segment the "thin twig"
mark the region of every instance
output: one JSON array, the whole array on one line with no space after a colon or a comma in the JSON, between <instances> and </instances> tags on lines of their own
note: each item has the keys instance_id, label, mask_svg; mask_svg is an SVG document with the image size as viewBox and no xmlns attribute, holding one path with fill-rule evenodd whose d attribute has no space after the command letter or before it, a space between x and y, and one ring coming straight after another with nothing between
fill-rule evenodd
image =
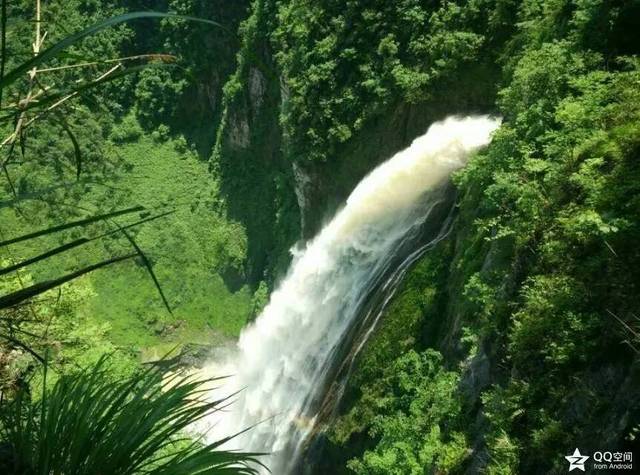
<instances>
[{"instance_id":1,"label":"thin twig","mask_svg":"<svg viewBox=\"0 0 640 475\"><path fill-rule=\"evenodd\" d=\"M78 91L74 91L60 99L46 108L46 109L33 117L23 124L19 123L13 133L4 139L0 146L8 145L15 142L21 130L23 130L47 114L51 112L70 99L71 99L78 95ZM98 77L95 81L99 81L104 79L113 73L123 65L120 63L110 69ZM29 98L29 102L31 102L33 98ZM6 165L7 160L3 161ZM40 93L36 96L39 97Z\"/></svg>"},{"instance_id":2,"label":"thin twig","mask_svg":"<svg viewBox=\"0 0 640 475\"><path fill-rule=\"evenodd\" d=\"M2 338L6 340L23 349L29 353L37 359L43 364L45 359L32 349L25 344L18 340L8 335L0 334L0 338Z\"/></svg>"},{"instance_id":3,"label":"thin twig","mask_svg":"<svg viewBox=\"0 0 640 475\"><path fill-rule=\"evenodd\" d=\"M92 62L80 63L48 68L38 69L38 73L50 72L69 69L78 68L111 63L129 61L139 59L159 59L166 62L175 61L178 57L168 54L141 54L132 56L96 61Z\"/></svg>"},{"instance_id":4,"label":"thin twig","mask_svg":"<svg viewBox=\"0 0 640 475\"><path fill-rule=\"evenodd\" d=\"M640 335L636 332L625 322L612 312L608 309L605 310L612 316L620 323L636 338L640 338Z\"/></svg>"},{"instance_id":5,"label":"thin twig","mask_svg":"<svg viewBox=\"0 0 640 475\"><path fill-rule=\"evenodd\" d=\"M1 31L0 36L0 81L4 78L6 58L6 35L7 15L6 0L1 0L0 23L0 27ZM0 109L2 105L3 87L0 84Z\"/></svg>"},{"instance_id":6,"label":"thin twig","mask_svg":"<svg viewBox=\"0 0 640 475\"><path fill-rule=\"evenodd\" d=\"M36 19L35 38L32 44L33 55L38 56L47 33L41 35L41 7L40 0L36 0ZM26 113L24 109L19 115L13 133L2 142L2 146L9 144L13 145L20 135L25 121ZM37 72L37 68L35 67L28 72L29 80L29 85L27 90L27 94L22 104L22 108L25 109L33 99L33 89ZM3 168L8 162L9 158L6 158L2 164Z\"/></svg>"}]
</instances>

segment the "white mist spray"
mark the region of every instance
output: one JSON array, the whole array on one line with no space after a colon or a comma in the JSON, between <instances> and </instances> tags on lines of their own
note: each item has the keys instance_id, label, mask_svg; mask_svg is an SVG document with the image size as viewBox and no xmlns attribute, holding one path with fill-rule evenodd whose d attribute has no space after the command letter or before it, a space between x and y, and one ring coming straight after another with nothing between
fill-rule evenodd
<instances>
[{"instance_id":1,"label":"white mist spray","mask_svg":"<svg viewBox=\"0 0 640 475\"><path fill-rule=\"evenodd\" d=\"M217 413L206 423L214 428L208 434L213 439L240 431L256 424L253 429L232 441L233 448L272 453L264 462L278 475L289 473L312 428L315 408L310 402L318 388L326 385L327 363L358 314L371 280L381 273L385 263L406 234L423 223L430 192L440 187L453 171L463 166L471 154L489 142L491 133L498 127L500 121L485 116L460 118L450 118L432 125L426 133L364 178L349 197L345 206L301 252L297 252L287 276L271 296L270 301L258 319L241 333L236 354L224 365L216 365L216 371L234 375L230 380L232 388L224 388L228 393L236 389L242 389L233 405L224 413Z\"/></svg>"}]
</instances>

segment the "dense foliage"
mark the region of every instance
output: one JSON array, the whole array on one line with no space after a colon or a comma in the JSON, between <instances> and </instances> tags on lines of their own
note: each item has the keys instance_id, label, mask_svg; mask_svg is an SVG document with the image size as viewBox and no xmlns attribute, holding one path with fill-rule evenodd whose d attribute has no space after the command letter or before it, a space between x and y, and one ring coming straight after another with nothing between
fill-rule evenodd
<instances>
[{"instance_id":1,"label":"dense foliage","mask_svg":"<svg viewBox=\"0 0 640 475\"><path fill-rule=\"evenodd\" d=\"M345 142L365 125L370 117L382 111L391 103L401 101L412 103L428 99L433 92L435 82L446 77L449 81L478 55L485 38L477 31L482 24L482 2L473 2L464 8L454 2L444 2L441 6L417 0L406 0L397 2L371 2L367 6L358 1L338 2L320 2L311 6L305 1L280 2L277 14L278 22L272 37L277 52L275 57L286 82L289 97L281 117L285 136L289 139L292 154L311 160L332 157L338 144Z\"/></svg>"},{"instance_id":2,"label":"dense foliage","mask_svg":"<svg viewBox=\"0 0 640 475\"><path fill-rule=\"evenodd\" d=\"M380 338L399 338L393 323L415 320L410 308L391 308L379 336L369 346L376 363L363 357L360 374L372 373L354 397L351 410L336 425L334 440L340 444L361 439L365 429L372 447L348 465L357 469L368 466L369 473L424 473L424 467L445 472L474 468L491 473L537 473L541 470L564 470L564 454L576 445L597 451L598 447L631 448L640 424L637 364L638 345L637 318L640 255L635 244L639 237L640 71L635 48L628 43L629 16L638 13L638 4L614 7L608 2L524 2L517 10L518 31L504 46L504 78L497 105L505 120L490 146L455 178L461 198L457 228L458 242L451 261L446 252L426 257L448 267L448 274L434 290L408 289L414 299L427 298L435 291L445 303L445 322L433 323L428 320L442 319L442 305L423 304L423 329L409 331L420 339L409 347L435 346L448 355L446 367L454 368L460 379L457 393L465 414L462 430L456 411L446 410L446 417L430 426L444 437L422 443L403 432L412 430L417 418L407 418L404 424L386 416L387 406L372 411L372 400L383 400L389 390L379 389L379 376L393 370L413 352L380 351ZM461 444L457 468L442 460L431 460L395 472L390 468L421 457L433 450L443 455L442 441ZM448 397L440 396L437 403L447 407ZM403 395L392 390L393 400L402 401ZM424 403L421 414L428 415L432 409ZM385 358L389 363L381 371L379 365Z\"/></svg>"},{"instance_id":3,"label":"dense foliage","mask_svg":"<svg viewBox=\"0 0 640 475\"><path fill-rule=\"evenodd\" d=\"M82 229L75 228L2 248L6 268L75 239L88 239L88 243L28 267L28 276L31 282L40 282L131 250L130 242L116 227L149 220L128 230L151 264L173 313L166 310L143 262L125 263L89 275L84 280L91 291L68 312L70 316L104 329L111 341L129 351L155 352L158 348L188 342L207 343L236 334L252 312L252 296L245 277L246 236L242 225L226 218L218 186L202 161L215 136L214 116L219 115L219 103L205 101L199 113L190 112L194 120L203 119L203 127L184 137L179 126L184 109L199 94L217 96L233 61L234 25L244 9L240 2L234 10L224 9L225 29L203 24L193 28L210 60L203 65L195 63L198 52L184 36L187 20L140 20L103 30L83 40L39 68L35 85L22 80L3 91L5 108L31 88L34 97L73 85L80 80L92 80L115 67L151 60L151 64L138 75L129 75L62 103L54 112L42 116L28 112L19 140L3 144L3 174L0 210L2 239L7 239L58 224L135 206L145 207L143 215L96 222ZM172 2L140 5L136 2L78 2L42 2L41 19L42 49L91 24L130 9L156 7L182 14L214 18L219 11L204 12L201 2ZM35 2L26 0L8 5L6 72L30 57L34 35ZM24 279L3 281L5 294L25 286ZM2 125L3 138L9 137L14 125L6 120ZM214 70L217 76L204 85L203 76L209 77ZM72 283L64 291L76 292Z\"/></svg>"},{"instance_id":4,"label":"dense foliage","mask_svg":"<svg viewBox=\"0 0 640 475\"><path fill-rule=\"evenodd\" d=\"M237 333L264 292L252 300L244 275L246 241L242 226L225 219L217 184L196 152L197 143L172 130L183 89L190 87L187 79L176 80L164 67L177 61L173 54L126 54L137 33L126 25L106 30L107 24L122 24L124 16L93 27L94 34L69 35L123 11L121 2L22 2L9 6L2 1L2 95L0 131L3 135L1 165L3 169L0 288L0 466L2 473L224 473L253 474L259 463L253 455L219 449L224 440L206 444L190 438L185 430L217 410L225 401L208 401L201 381L176 374L165 380L156 367L140 368L140 351L156 351L160 345L197 341L208 344ZM164 370L174 367L175 361L163 360L156 364ZM129 61L151 62L130 69ZM127 16L133 18L160 16L146 13ZM196 6L179 1L182 10ZM216 68L222 77L228 64ZM118 88L110 81L123 77ZM56 45L46 50L45 39ZM94 271L107 268L109 276ZM104 354L112 354L108 366ZM143 71L136 78L129 73Z\"/></svg>"},{"instance_id":5,"label":"dense foliage","mask_svg":"<svg viewBox=\"0 0 640 475\"><path fill-rule=\"evenodd\" d=\"M491 146L455 178L460 204L453 236L422 259L405 281L359 361L337 421L331 425L317 473L440 473L444 472L533 473L565 469L564 455L575 448L630 448L640 427L637 360L640 345L637 320L640 216L638 163L640 91L637 32L640 6L636 1L529 0L320 2L255 0L241 36L245 43L238 71L225 88L226 111L213 159L215 165L243 153L272 165L276 159L293 162L303 217L308 219L328 202L321 191L349 191L330 183L358 182L364 160L370 167L384 157L386 143L403 143L438 114L482 110L504 117ZM259 73L268 86L275 71L279 77L278 90L256 96L254 76ZM258 61L248 53L257 51L264 55Z\"/></svg>"},{"instance_id":6,"label":"dense foliage","mask_svg":"<svg viewBox=\"0 0 640 475\"><path fill-rule=\"evenodd\" d=\"M549 33L547 22L534 20L522 34L531 38L517 57L511 59L509 83L500 93L500 106L507 120L487 152L457 178L465 195L461 208L477 215L471 239L486 241L509 256L506 262L488 267L470 277L465 289L476 296L475 303L484 320L477 331L483 338L494 340L510 368L511 377L482 395L489 426L486 438L491 472L531 471L540 466L559 464L558 449L569 439L593 448L600 440L614 446L630 445L639 424L635 363L638 343L635 312L640 299L637 249L640 187L638 158L640 149L640 71L637 59L617 55L630 52L617 42L616 22L629 13L593 3L566 13L567 31ZM603 417L615 419L626 413L626 422L619 428L598 427ZM618 400L614 389L602 382L609 377L609 384L630 385L626 401ZM613 32L598 30L604 16ZM479 204L472 196L473 190L483 189ZM602 45L600 36L608 37L608 44ZM506 305L494 303L506 298Z\"/></svg>"},{"instance_id":7,"label":"dense foliage","mask_svg":"<svg viewBox=\"0 0 640 475\"><path fill-rule=\"evenodd\" d=\"M640 67L637 37L640 3L636 0L397 0L282 0L224 1L187 0L51 1L43 9L43 26L50 42L97 20L129 9L160 9L219 20L223 30L176 20L145 20L105 31L78 44L50 67L67 66L82 58L99 64L41 74L44 87L95 78L109 67L102 59L153 53L152 67L75 99L22 136L2 180L0 241L49 225L133 205L171 214L132 229L130 234L146 255L173 313L168 313L142 260L124 262L74 281L28 305L2 312L0 322L17 321L1 354L3 392L18 392L33 372L32 359L48 351L59 373L73 373L79 361L95 362L103 352L114 352L114 374L131 374L141 351L147 356L175 343L220 341L233 335L265 305L271 287L289 262L288 248L315 231L365 173L444 114L482 111L504 117L491 145L454 177L458 204L452 235L423 257L408 274L358 361L338 413L323 435L317 473L404 474L481 472L498 474L566 471L564 456L575 448L629 450L640 431L640 334L637 309L640 303ZM0 287L5 293L131 249L129 240L117 233L3 278ZM31 56L33 1L22 0L9 5L7 69ZM2 268L84 234L93 237L116 230L114 220L1 249ZM4 92L3 105L26 95L26 85ZM115 219L120 227L143 217Z\"/></svg>"}]
</instances>

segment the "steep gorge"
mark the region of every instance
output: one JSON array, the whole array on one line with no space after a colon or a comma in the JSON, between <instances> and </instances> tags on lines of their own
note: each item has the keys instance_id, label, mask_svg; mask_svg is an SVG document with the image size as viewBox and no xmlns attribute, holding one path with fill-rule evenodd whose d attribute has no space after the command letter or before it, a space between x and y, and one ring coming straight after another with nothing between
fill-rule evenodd
<instances>
[{"instance_id":1,"label":"steep gorge","mask_svg":"<svg viewBox=\"0 0 640 475\"><path fill-rule=\"evenodd\" d=\"M103 70L103 59L150 53L151 66L65 106L75 140L50 116L22 138L3 179L1 217L5 247L16 236L137 205L146 207L129 238L99 219L80 235L75 227L19 243L3 259L3 294L20 295L26 282L42 283L135 248L139 259L97 271L60 289L56 298L33 301L41 321L23 320L27 307L0 316L12 339L0 348L2 380L15 384L32 373L31 356L13 342L14 323L25 323L29 342L53 358L64 374L113 352L115 374L129 372L178 344L185 351L174 359L187 365L205 358L211 347L224 354L241 334L232 367L214 374L237 374L239 416L221 428L221 437L268 418L235 441L238 448L276 449L274 473L389 475L436 473L565 473L567 453L632 452L640 432L640 101L640 0L108 0L51 0L43 3L43 22L34 22L40 1L8 2L7 71L32 58L31 41L44 25L48 44L125 10L158 10L213 19L223 26L174 18L142 20L103 31L52 62L51 84L73 85ZM413 197L412 190L428 191L434 177L411 161L409 176L382 162L408 147L441 119L453 115L502 117L489 145L473 153L432 200ZM3 106L20 109L24 82L8 89ZM12 260L29 268L14 275ZM73 64L85 56L89 70ZM383 180L394 180L390 196ZM434 155L418 154L428 164ZM458 143L472 137L458 133Z\"/></svg>"},{"instance_id":2,"label":"steep gorge","mask_svg":"<svg viewBox=\"0 0 640 475\"><path fill-rule=\"evenodd\" d=\"M271 279L286 268L288 249L296 239L312 237L321 226L342 204L355 185L374 167L384 159L406 146L432 123L453 113L490 112L494 110L498 70L489 48L484 48L480 54L462 68L429 83L431 90L408 101L389 90L380 105L360 104L367 112L366 127L355 128L348 139L340 139L322 160L309 159L316 148L310 140L301 151L287 128L293 127L300 134L304 134L304 124L287 125L285 117L289 110L291 93L286 72L278 61L284 43L277 40L277 16L285 4L263 0L253 2L249 17L241 28L241 44L237 70L225 87L223 123L219 130L211 164L220 174L232 216L245 223L250 237L249 267L254 280L263 272ZM256 205L244 200L248 193L258 193L264 199ZM350 21L358 21L360 7L356 5L349 8L353 17ZM328 22L334 7L327 7L324 20ZM305 10L304 6L291 2L291 9ZM335 86L340 94L340 87L349 88L349 82ZM316 87L320 92L324 86L321 81ZM290 121L295 124L299 120L294 117ZM325 80L334 83L337 78Z\"/></svg>"},{"instance_id":3,"label":"steep gorge","mask_svg":"<svg viewBox=\"0 0 640 475\"><path fill-rule=\"evenodd\" d=\"M348 380L350 370L342 368L355 358L367 339L405 272L422 254L448 236L451 222L451 196L447 183L452 172L463 166L472 154L489 142L491 132L498 127L500 121L486 117L448 118L432 125L427 133L367 175L350 194L345 206L303 249L298 250L286 277L274 292L263 312L241 334L237 353L231 355L226 366L216 370L231 375L239 398L220 422L216 416L210 418L215 431L212 441L251 426L256 427L231 443L249 450L273 454L265 463L277 474L300 473L300 459L306 452L318 424L327 424L321 414L324 405L329 414L340 402L339 389L333 381L340 372Z\"/></svg>"},{"instance_id":4,"label":"steep gorge","mask_svg":"<svg viewBox=\"0 0 640 475\"><path fill-rule=\"evenodd\" d=\"M211 164L221 175L231 215L246 224L249 241L249 269L253 280L277 281L288 265L288 250L297 240L311 238L342 204L356 183L382 160L406 146L432 123L450 113L496 112L506 116L494 145L454 179L458 193L456 217L450 237L414 264L357 362L336 420L321 430L322 440L314 450L314 473L387 473L391 466L403 473L413 473L411 466L458 472L514 473L556 469L563 464L562 453L575 445L595 450L594 440L608 447L629 448L637 432L640 406L637 357L624 341L634 337L608 315L608 311L629 324L638 298L633 236L637 235L637 203L622 207L614 188L636 194L638 143L637 110L637 64L624 58L639 52L629 38L639 15L637 2L515 2L505 1L373 3L368 9L356 2L341 4L255 0L241 31L242 42L237 71L225 88L225 110ZM385 424L401 424L394 417L413 414L402 398L419 401L427 391L439 396L425 401L414 430L386 431ZM411 388L398 386L393 374L406 373L425 384ZM455 381L455 391L440 388L443 380ZM548 394L542 376L556 389ZM603 181L590 183L596 169ZM403 450L394 444L411 441Z\"/></svg>"}]
</instances>

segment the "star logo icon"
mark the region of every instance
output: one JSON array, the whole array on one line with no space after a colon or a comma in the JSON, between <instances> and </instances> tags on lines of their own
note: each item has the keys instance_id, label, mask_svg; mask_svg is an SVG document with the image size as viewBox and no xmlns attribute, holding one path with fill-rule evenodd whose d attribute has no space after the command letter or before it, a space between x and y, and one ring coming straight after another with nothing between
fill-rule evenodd
<instances>
[{"instance_id":1,"label":"star logo icon","mask_svg":"<svg viewBox=\"0 0 640 475\"><path fill-rule=\"evenodd\" d=\"M585 468L584 464L590 456L584 456L580 453L577 447L572 455L565 456L565 458L570 464L569 471L576 469L580 470L584 472Z\"/></svg>"}]
</instances>

